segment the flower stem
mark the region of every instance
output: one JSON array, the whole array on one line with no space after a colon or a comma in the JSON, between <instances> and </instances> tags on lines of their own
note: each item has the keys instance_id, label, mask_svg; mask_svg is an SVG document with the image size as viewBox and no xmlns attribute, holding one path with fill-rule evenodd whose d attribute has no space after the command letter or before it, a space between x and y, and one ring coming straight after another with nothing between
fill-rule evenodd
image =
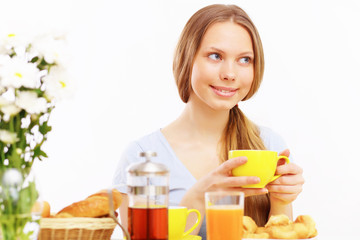
<instances>
[{"instance_id":1,"label":"flower stem","mask_svg":"<svg viewBox=\"0 0 360 240\"><path fill-rule=\"evenodd\" d=\"M12 132L14 132L14 124L13 120L14 122L14 117L12 116L10 117L9 126L9 130Z\"/></svg>"},{"instance_id":2,"label":"flower stem","mask_svg":"<svg viewBox=\"0 0 360 240\"><path fill-rule=\"evenodd\" d=\"M5 157L4 149L5 151L4 147L5 149L5 143L4 145L1 141L0 144L1 158L0 157L1 162L0 160L1 168L2 168L4 163Z\"/></svg>"}]
</instances>

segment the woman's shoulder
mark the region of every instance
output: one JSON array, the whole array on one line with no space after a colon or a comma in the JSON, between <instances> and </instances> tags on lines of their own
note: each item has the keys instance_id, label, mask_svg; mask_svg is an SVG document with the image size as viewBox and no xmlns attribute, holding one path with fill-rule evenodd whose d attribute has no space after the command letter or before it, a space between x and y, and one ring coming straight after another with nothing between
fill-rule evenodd
<instances>
[{"instance_id":1,"label":"woman's shoulder","mask_svg":"<svg viewBox=\"0 0 360 240\"><path fill-rule=\"evenodd\" d=\"M131 142L130 143L128 147L132 148L136 148L141 150L144 151L150 151L151 149L158 148L158 146L162 144L163 139L161 138L163 137L161 132L160 129L158 129L135 140Z\"/></svg>"},{"instance_id":2,"label":"woman's shoulder","mask_svg":"<svg viewBox=\"0 0 360 240\"><path fill-rule=\"evenodd\" d=\"M260 132L260 136L263 138L276 138L281 137L278 133L271 128L267 127L268 126L257 125L258 128Z\"/></svg>"},{"instance_id":3,"label":"woman's shoulder","mask_svg":"<svg viewBox=\"0 0 360 240\"><path fill-rule=\"evenodd\" d=\"M129 143L128 145L125 149L124 154L133 158L139 158L139 153L142 152L150 151L157 152L158 155L161 154L168 152L168 145L162 134L160 129L158 129L135 140Z\"/></svg>"},{"instance_id":4,"label":"woman's shoulder","mask_svg":"<svg viewBox=\"0 0 360 240\"><path fill-rule=\"evenodd\" d=\"M154 159L154 161L162 161L167 158L168 151L163 143L162 137L160 129L159 129L136 140L132 141L127 145L122 153L115 172L114 180L114 184L123 183L126 181L126 169L129 165L138 162L145 160L140 156L140 152L152 151L157 153L158 155L163 157Z\"/></svg>"},{"instance_id":5,"label":"woman's shoulder","mask_svg":"<svg viewBox=\"0 0 360 240\"><path fill-rule=\"evenodd\" d=\"M272 129L268 127L262 126L258 126L260 132L260 136L264 143L267 149L278 152L282 152L283 150L287 149L287 145L285 141L282 136Z\"/></svg>"}]
</instances>

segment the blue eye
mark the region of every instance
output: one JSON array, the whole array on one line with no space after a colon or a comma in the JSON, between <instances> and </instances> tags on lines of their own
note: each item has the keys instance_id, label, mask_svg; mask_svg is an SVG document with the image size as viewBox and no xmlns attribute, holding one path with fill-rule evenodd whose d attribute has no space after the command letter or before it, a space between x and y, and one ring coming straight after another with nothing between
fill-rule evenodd
<instances>
[{"instance_id":1,"label":"blue eye","mask_svg":"<svg viewBox=\"0 0 360 240\"><path fill-rule=\"evenodd\" d=\"M247 64L251 62L251 58L249 57L242 57L241 59L240 57L240 61L239 59L240 63L244 63Z\"/></svg>"},{"instance_id":2,"label":"blue eye","mask_svg":"<svg viewBox=\"0 0 360 240\"><path fill-rule=\"evenodd\" d=\"M221 60L221 56L220 55L216 53L213 53L209 55L209 58L215 60Z\"/></svg>"}]
</instances>

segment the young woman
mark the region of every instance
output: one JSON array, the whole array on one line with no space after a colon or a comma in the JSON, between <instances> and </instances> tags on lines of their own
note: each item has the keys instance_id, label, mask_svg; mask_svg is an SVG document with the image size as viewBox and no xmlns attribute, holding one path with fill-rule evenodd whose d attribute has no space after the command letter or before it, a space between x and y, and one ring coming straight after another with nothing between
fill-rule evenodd
<instances>
[{"instance_id":1,"label":"young woman","mask_svg":"<svg viewBox=\"0 0 360 240\"><path fill-rule=\"evenodd\" d=\"M114 184L126 183L126 167L133 162L144 161L137 155L143 151L155 151L159 156L153 160L166 164L170 170L170 201L192 208L197 208L205 217L204 193L211 190L222 189L240 190L246 193L245 215L249 215L260 225L264 225L270 215L285 214L292 218L292 203L301 191L304 182L301 168L293 163L278 166L275 173L283 175L262 189L245 189L240 186L259 182L258 177L231 176L231 169L245 163L247 159L243 157L228 159L228 151L232 149L267 149L276 151L283 155L289 156L289 151L281 138L268 128L256 126L242 113L237 104L252 97L259 88L264 73L264 60L262 44L256 28L246 13L236 5L209 5L195 13L188 21L180 37L174 57L173 68L174 75L181 99L186 105L181 115L169 125L150 134L132 143L123 154L115 175ZM205 220L194 232L206 239ZM126 200L121 209L122 222L126 224ZM119 189L125 193L126 189ZM187 221L192 224L193 219Z\"/></svg>"}]
</instances>

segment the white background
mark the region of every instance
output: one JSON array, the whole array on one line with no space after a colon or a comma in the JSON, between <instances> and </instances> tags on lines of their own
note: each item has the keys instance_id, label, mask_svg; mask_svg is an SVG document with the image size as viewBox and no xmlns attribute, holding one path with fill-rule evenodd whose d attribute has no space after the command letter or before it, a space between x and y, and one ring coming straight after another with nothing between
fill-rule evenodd
<instances>
[{"instance_id":1,"label":"white background","mask_svg":"<svg viewBox=\"0 0 360 240\"><path fill-rule=\"evenodd\" d=\"M306 182L302 193L294 203L294 215L309 214L316 220L320 239L332 239L358 236L360 209L359 179L360 91L359 57L360 53L360 4L357 0L329 1L246 0L232 1L172 1L162 0L122 1L118 0L80 1L12 1L0 0L0 27L14 31L46 31L56 28L67 32L71 59L69 71L74 81L75 89L71 97L57 105L51 117L52 131L44 148L49 158L34 166L41 184L43 198L49 201L54 212L99 190L110 186L115 168L121 153L129 142L166 125L176 118L184 107L177 93L172 74L172 56L179 35L188 18L200 8L211 3L235 3L247 11L260 32L264 47L266 64L263 84L256 97L239 105L251 119L257 123L272 128L284 137L297 164L303 167Z\"/></svg>"}]
</instances>

